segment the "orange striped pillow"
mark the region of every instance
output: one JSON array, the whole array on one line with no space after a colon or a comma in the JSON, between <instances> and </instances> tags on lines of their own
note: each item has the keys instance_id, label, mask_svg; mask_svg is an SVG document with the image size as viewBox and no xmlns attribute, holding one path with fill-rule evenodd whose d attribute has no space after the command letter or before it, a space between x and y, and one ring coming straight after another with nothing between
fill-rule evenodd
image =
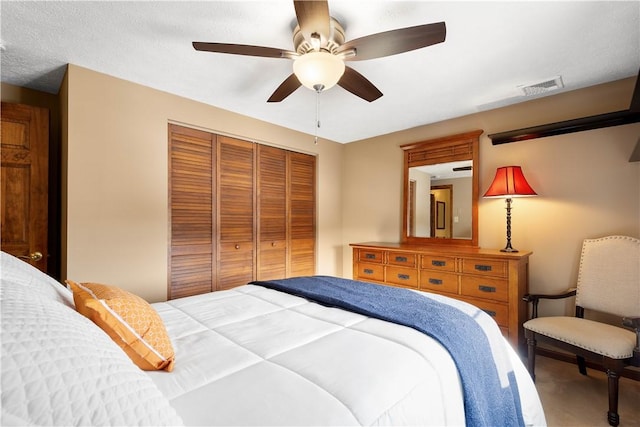
<instances>
[{"instance_id":1,"label":"orange striped pillow","mask_svg":"<svg viewBox=\"0 0 640 427\"><path fill-rule=\"evenodd\" d=\"M138 367L144 370L161 370L172 371L174 364L174 351L171 342L161 318L149 303L137 296L114 286L91 283L77 283L67 279L66 283L70 286L73 293L76 310L93 321L102 329L119 345Z\"/></svg>"}]
</instances>

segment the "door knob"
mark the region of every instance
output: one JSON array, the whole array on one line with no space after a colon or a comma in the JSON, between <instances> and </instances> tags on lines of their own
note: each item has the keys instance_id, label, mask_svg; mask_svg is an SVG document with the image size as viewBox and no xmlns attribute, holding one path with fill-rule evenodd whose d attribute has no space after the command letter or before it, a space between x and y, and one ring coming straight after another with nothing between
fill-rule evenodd
<instances>
[{"instance_id":1,"label":"door knob","mask_svg":"<svg viewBox=\"0 0 640 427\"><path fill-rule=\"evenodd\" d=\"M37 251L30 254L31 255L22 256L18 256L18 258L27 260L31 261L36 262L42 259L43 258L43 254L41 252Z\"/></svg>"}]
</instances>

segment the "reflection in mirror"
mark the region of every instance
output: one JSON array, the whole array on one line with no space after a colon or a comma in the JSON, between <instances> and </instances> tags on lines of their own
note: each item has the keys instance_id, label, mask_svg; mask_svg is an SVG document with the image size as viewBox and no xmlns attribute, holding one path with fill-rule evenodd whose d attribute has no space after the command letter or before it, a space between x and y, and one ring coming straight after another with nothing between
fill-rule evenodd
<instances>
[{"instance_id":1,"label":"reflection in mirror","mask_svg":"<svg viewBox=\"0 0 640 427\"><path fill-rule=\"evenodd\" d=\"M414 167L409 168L410 193L408 211L409 209L409 236L422 237L472 239L472 160L459 161Z\"/></svg>"},{"instance_id":2,"label":"reflection in mirror","mask_svg":"<svg viewBox=\"0 0 640 427\"><path fill-rule=\"evenodd\" d=\"M433 243L477 246L478 152L479 140L482 130L475 131L408 144L400 146L405 151L404 170L403 218L402 242L420 244Z\"/></svg>"}]
</instances>

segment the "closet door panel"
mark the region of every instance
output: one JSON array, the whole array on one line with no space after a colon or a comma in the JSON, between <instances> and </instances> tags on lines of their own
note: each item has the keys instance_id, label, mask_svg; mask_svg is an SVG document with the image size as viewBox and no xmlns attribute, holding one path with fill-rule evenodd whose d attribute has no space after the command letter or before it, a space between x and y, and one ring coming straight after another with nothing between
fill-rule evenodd
<instances>
[{"instance_id":1,"label":"closet door panel","mask_svg":"<svg viewBox=\"0 0 640 427\"><path fill-rule=\"evenodd\" d=\"M289 277L304 276L315 275L315 239L297 239L292 241L291 248L291 261Z\"/></svg>"},{"instance_id":2,"label":"closet door panel","mask_svg":"<svg viewBox=\"0 0 640 427\"><path fill-rule=\"evenodd\" d=\"M247 242L243 243L220 243L220 256L218 274L218 283L217 290L223 290L246 284L253 280L254 262L254 253L253 242Z\"/></svg>"},{"instance_id":3,"label":"closet door panel","mask_svg":"<svg viewBox=\"0 0 640 427\"><path fill-rule=\"evenodd\" d=\"M255 220L255 144L250 142L222 136L218 136L217 200L218 204L218 280L216 289L224 289L245 284L253 280L255 273L255 242L254 238Z\"/></svg>"},{"instance_id":4,"label":"closet door panel","mask_svg":"<svg viewBox=\"0 0 640 427\"><path fill-rule=\"evenodd\" d=\"M215 157L213 146L216 137L209 133L173 125L169 125L169 218L170 227L169 274L168 299L212 291L215 272L215 245L213 244L214 224L213 220L214 208L213 192L214 178L212 167Z\"/></svg>"},{"instance_id":5,"label":"closet door panel","mask_svg":"<svg viewBox=\"0 0 640 427\"><path fill-rule=\"evenodd\" d=\"M174 125L169 125L169 212L170 220L169 269L169 288L168 295L170 299L240 286L254 280L266 280L315 274L316 194L315 157L286 150Z\"/></svg>"},{"instance_id":6,"label":"closet door panel","mask_svg":"<svg viewBox=\"0 0 640 427\"><path fill-rule=\"evenodd\" d=\"M289 192L290 202L289 215L290 263L289 276L315 275L315 232L316 228L315 205L315 190L316 186L315 173L316 160L314 156L291 152L289 161L290 179Z\"/></svg>"},{"instance_id":7,"label":"closet door panel","mask_svg":"<svg viewBox=\"0 0 640 427\"><path fill-rule=\"evenodd\" d=\"M260 244L258 262L257 280L271 280L285 278L286 276L286 270L287 248L286 241L268 241Z\"/></svg>"},{"instance_id":8,"label":"closet door panel","mask_svg":"<svg viewBox=\"0 0 640 427\"><path fill-rule=\"evenodd\" d=\"M258 245L257 280L266 280L282 278L286 277L287 247L287 152L288 151L258 144L257 180L258 196Z\"/></svg>"}]
</instances>

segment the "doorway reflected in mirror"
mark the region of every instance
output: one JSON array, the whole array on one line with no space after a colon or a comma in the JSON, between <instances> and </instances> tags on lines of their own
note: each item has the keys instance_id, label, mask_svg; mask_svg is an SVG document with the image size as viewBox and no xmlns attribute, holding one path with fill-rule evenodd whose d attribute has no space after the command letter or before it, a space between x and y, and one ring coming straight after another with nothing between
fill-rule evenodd
<instances>
[{"instance_id":1,"label":"doorway reflected in mirror","mask_svg":"<svg viewBox=\"0 0 640 427\"><path fill-rule=\"evenodd\" d=\"M410 181L409 185L408 212L409 235L416 237L471 239L472 235L472 160L415 167L410 168L409 173Z\"/></svg>"}]
</instances>

